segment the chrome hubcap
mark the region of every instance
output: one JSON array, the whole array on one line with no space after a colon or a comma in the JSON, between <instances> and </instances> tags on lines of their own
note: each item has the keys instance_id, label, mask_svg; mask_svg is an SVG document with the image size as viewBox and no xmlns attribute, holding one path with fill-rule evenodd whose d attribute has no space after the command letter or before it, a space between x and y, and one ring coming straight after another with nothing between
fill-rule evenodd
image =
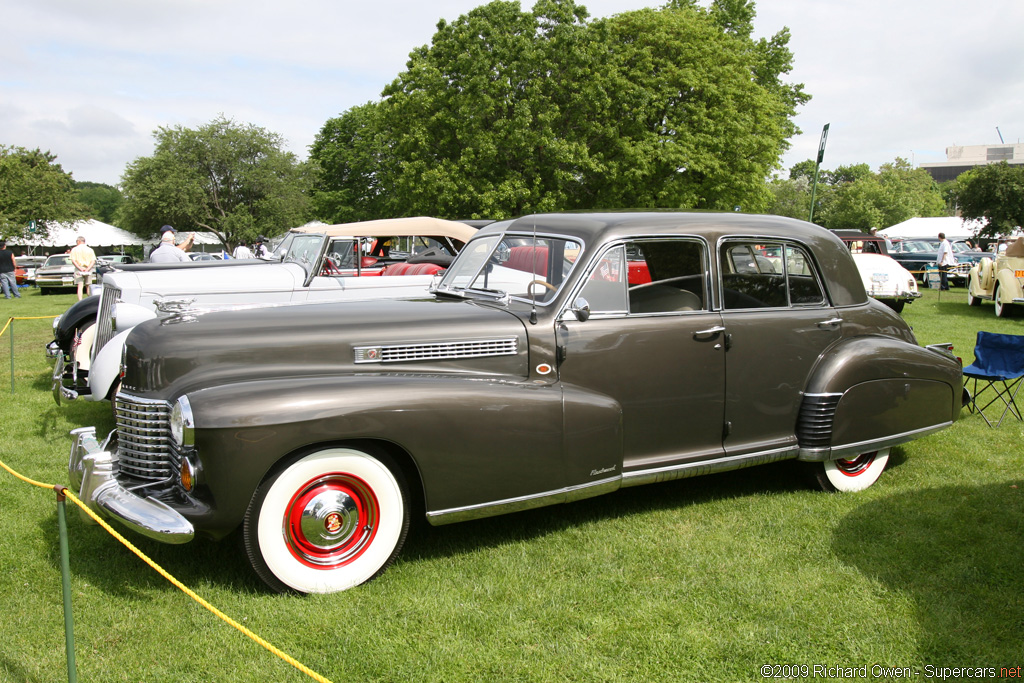
<instances>
[{"instance_id":1,"label":"chrome hubcap","mask_svg":"<svg viewBox=\"0 0 1024 683\"><path fill-rule=\"evenodd\" d=\"M289 548L295 557L307 565L322 568L331 568L349 563L363 553L372 541L377 526L378 512L377 501L371 489L359 479L346 474L333 474L310 481L298 491L289 504L284 522L284 530Z\"/></svg>"},{"instance_id":2,"label":"chrome hubcap","mask_svg":"<svg viewBox=\"0 0 1024 683\"><path fill-rule=\"evenodd\" d=\"M852 459L840 459L835 461L836 467L844 474L848 476L857 476L865 472L871 465L874 461L877 452L870 452L858 456Z\"/></svg>"}]
</instances>

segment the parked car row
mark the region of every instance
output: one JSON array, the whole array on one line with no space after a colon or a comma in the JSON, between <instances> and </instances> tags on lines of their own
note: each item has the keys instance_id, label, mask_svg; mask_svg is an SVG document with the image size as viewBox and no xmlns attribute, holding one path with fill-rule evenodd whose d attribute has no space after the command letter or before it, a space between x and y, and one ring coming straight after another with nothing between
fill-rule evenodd
<instances>
[{"instance_id":1,"label":"parked car row","mask_svg":"<svg viewBox=\"0 0 1024 683\"><path fill-rule=\"evenodd\" d=\"M445 267L476 230L462 223L431 218L404 218L391 220L292 229L269 260L256 259L196 261L188 263L122 265L103 275L101 295L86 298L71 307L54 323L55 337L46 350L54 361L54 399L106 401L116 392L122 350L129 331L141 321L173 315L187 307L192 315L215 308L261 306L301 302L425 295L434 275Z\"/></svg>"},{"instance_id":2,"label":"parked car row","mask_svg":"<svg viewBox=\"0 0 1024 683\"><path fill-rule=\"evenodd\" d=\"M91 340L79 346L97 350L89 380L96 382L100 358L112 344L119 358L112 397L117 428L104 437L88 426L74 431L69 470L73 488L93 511L167 544L224 537L238 529L254 572L275 590L307 593L343 590L370 580L389 567L401 549L415 515L439 525L598 496L626 487L781 461L802 460L826 491L858 491L878 480L892 447L952 425L966 400L960 363L947 345L921 347L900 315L868 296L849 250L834 234L808 223L780 217L700 213L538 214L488 225L461 244L411 234L364 240L366 229L337 226L291 232L279 248L281 263L107 273ZM151 297L183 294L182 282L203 280L156 315L145 304ZM431 284L409 293L402 285L417 276L389 277L389 270L424 272ZM64 358L80 369L86 356L73 350ZM108 392L107 379L91 388L95 398ZM337 296L352 285L361 291L358 297Z\"/></svg>"}]
</instances>

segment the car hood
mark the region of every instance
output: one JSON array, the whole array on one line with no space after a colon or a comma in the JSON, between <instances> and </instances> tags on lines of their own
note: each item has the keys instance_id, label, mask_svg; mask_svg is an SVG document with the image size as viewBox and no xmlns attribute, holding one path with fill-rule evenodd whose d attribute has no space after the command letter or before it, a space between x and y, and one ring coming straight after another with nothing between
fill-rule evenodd
<instances>
[{"instance_id":1,"label":"car hood","mask_svg":"<svg viewBox=\"0 0 1024 683\"><path fill-rule=\"evenodd\" d=\"M126 339L125 372L120 390L140 397L170 400L182 394L207 387L260 379L316 377L361 373L451 373L522 378L528 375L526 327L521 319L507 310L475 302L432 299L392 300L296 305L205 313L189 321L151 320L136 326Z\"/></svg>"},{"instance_id":2,"label":"car hood","mask_svg":"<svg viewBox=\"0 0 1024 683\"><path fill-rule=\"evenodd\" d=\"M210 267L203 263L195 263L196 267L156 268L149 270L121 270L104 274L103 281L105 287L113 286L121 290L120 301L150 306L154 298L198 296L205 300L231 300L235 297L242 297L246 300L258 301L266 294L288 292L301 288L306 276L305 270L296 263L272 263L256 261L251 264L228 267Z\"/></svg>"}]
</instances>

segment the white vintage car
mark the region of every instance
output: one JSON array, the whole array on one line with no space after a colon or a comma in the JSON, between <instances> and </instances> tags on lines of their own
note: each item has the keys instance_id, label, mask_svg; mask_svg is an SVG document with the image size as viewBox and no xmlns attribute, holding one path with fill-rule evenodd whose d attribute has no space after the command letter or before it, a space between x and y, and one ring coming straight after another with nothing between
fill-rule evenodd
<instances>
[{"instance_id":1,"label":"white vintage car","mask_svg":"<svg viewBox=\"0 0 1024 683\"><path fill-rule=\"evenodd\" d=\"M866 291L868 295L881 301L897 312L901 312L906 303L911 303L921 296L916 277L888 255L869 253L853 253L853 259L856 264Z\"/></svg>"},{"instance_id":2,"label":"white vintage car","mask_svg":"<svg viewBox=\"0 0 1024 683\"><path fill-rule=\"evenodd\" d=\"M968 303L971 307L980 305L982 300L994 300L996 317L1008 317L1016 308L1024 303L1024 236L1010 244L1002 251L998 251L994 258L985 257L970 270L968 278Z\"/></svg>"},{"instance_id":3,"label":"white vintage car","mask_svg":"<svg viewBox=\"0 0 1024 683\"><path fill-rule=\"evenodd\" d=\"M62 399L108 400L117 384L122 348L129 331L140 322L162 316L167 317L187 309L190 314L223 308L245 308L313 302L391 298L412 298L426 295L437 274L443 271L477 229L464 223L426 217L415 217L296 228L287 233L271 258L125 266L104 275L102 293L74 304L54 324L55 339L47 345L47 355L54 360L53 393L58 405Z\"/></svg>"}]
</instances>

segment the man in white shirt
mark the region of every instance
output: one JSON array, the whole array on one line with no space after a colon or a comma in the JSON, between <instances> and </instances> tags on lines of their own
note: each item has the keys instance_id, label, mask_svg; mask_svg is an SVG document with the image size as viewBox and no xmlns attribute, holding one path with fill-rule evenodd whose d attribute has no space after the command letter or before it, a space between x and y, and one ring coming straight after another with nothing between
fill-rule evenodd
<instances>
[{"instance_id":1,"label":"man in white shirt","mask_svg":"<svg viewBox=\"0 0 1024 683\"><path fill-rule=\"evenodd\" d=\"M149 262L154 263L165 263L188 262L191 260L187 255L184 250L176 246L174 240L176 231L170 226L164 225L160 245L149 255Z\"/></svg>"},{"instance_id":2,"label":"man in white shirt","mask_svg":"<svg viewBox=\"0 0 1024 683\"><path fill-rule=\"evenodd\" d=\"M77 236L76 245L70 252L71 261L75 268L73 280L77 287L78 300L83 299L83 289L86 289L87 294L91 294L91 286L95 272L96 260L95 252L86 245L85 237Z\"/></svg>"},{"instance_id":3,"label":"man in white shirt","mask_svg":"<svg viewBox=\"0 0 1024 683\"><path fill-rule=\"evenodd\" d=\"M944 234L940 232L938 235L940 242L936 258L936 264L938 268L940 276L940 291L949 291L948 277L947 273L949 268L956 264L956 259L950 243L946 238Z\"/></svg>"},{"instance_id":4,"label":"man in white shirt","mask_svg":"<svg viewBox=\"0 0 1024 683\"><path fill-rule=\"evenodd\" d=\"M253 254L250 249L246 246L244 242L241 242L235 249L232 255L234 259L249 259L254 258Z\"/></svg>"}]
</instances>

